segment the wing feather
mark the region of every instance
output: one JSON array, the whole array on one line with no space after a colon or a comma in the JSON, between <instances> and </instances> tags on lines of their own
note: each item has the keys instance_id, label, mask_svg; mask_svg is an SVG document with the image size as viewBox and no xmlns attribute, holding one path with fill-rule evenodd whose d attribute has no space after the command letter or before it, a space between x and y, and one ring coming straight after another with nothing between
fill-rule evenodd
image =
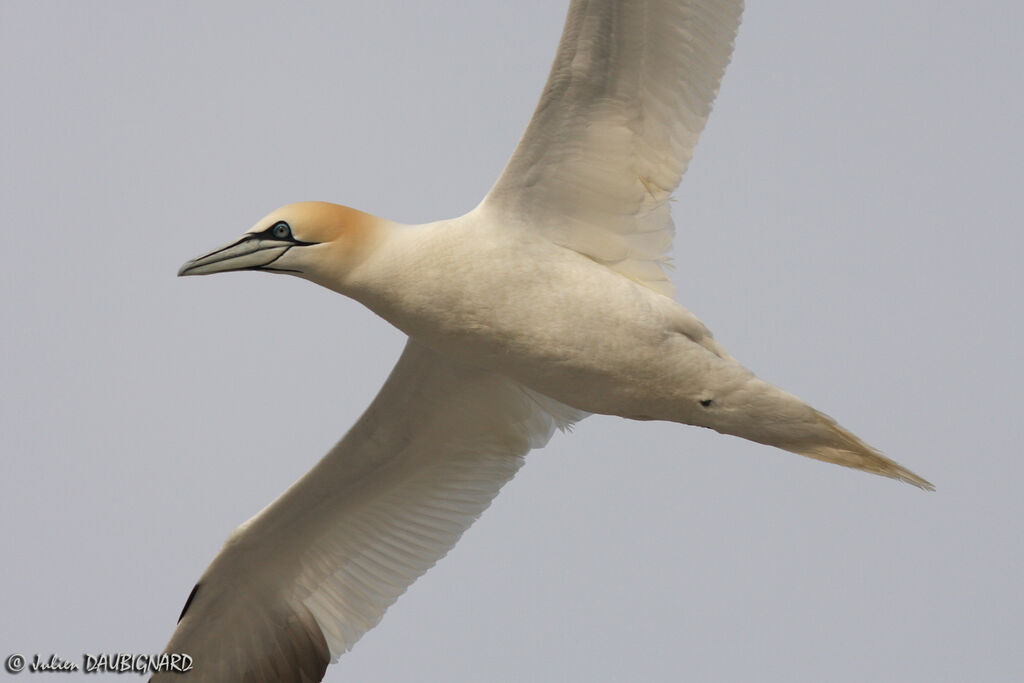
<instances>
[{"instance_id":1,"label":"wing feather","mask_svg":"<svg viewBox=\"0 0 1024 683\"><path fill-rule=\"evenodd\" d=\"M166 650L192 654L195 668L185 679L205 681L320 681L326 668L380 620L384 612L414 580L445 555L521 465L526 451L544 445L556 429L584 415L536 394L499 375L455 364L411 341L378 396L353 428L315 467L273 503L235 531L205 573Z\"/></svg>"},{"instance_id":2,"label":"wing feather","mask_svg":"<svg viewBox=\"0 0 1024 683\"><path fill-rule=\"evenodd\" d=\"M743 6L742 0L573 0L551 72L532 119L505 170L478 210L494 212L503 219L541 231L552 241L575 250L669 296L672 287L663 269L674 233L668 202L687 166L706 121L731 53Z\"/></svg>"}]
</instances>

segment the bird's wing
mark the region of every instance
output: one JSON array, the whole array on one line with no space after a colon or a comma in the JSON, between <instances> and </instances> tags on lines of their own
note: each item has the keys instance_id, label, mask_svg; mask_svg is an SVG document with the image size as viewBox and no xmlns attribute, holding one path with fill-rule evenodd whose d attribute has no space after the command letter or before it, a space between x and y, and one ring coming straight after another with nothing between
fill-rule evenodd
<instances>
[{"instance_id":1,"label":"bird's wing","mask_svg":"<svg viewBox=\"0 0 1024 683\"><path fill-rule=\"evenodd\" d=\"M165 652L193 656L192 681L319 681L328 665L373 627L402 592L449 550L522 464L525 452L544 445L555 430L585 416L504 377L451 362L410 341L391 375L364 415L322 461L267 508L235 531L197 584Z\"/></svg>"},{"instance_id":2,"label":"bird's wing","mask_svg":"<svg viewBox=\"0 0 1024 683\"><path fill-rule=\"evenodd\" d=\"M532 119L508 164L478 210L494 212L541 231L554 242L577 251L669 296L673 287L662 269L674 232L667 201L686 168L708 116L732 50L743 6L742 0L573 0L550 74Z\"/></svg>"}]
</instances>

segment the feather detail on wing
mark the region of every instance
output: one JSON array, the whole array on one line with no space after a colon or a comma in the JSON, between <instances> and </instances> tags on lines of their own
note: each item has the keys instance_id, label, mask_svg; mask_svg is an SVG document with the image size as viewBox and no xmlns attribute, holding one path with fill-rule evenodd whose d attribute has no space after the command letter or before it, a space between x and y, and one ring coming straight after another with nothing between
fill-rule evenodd
<instances>
[{"instance_id":1,"label":"feather detail on wing","mask_svg":"<svg viewBox=\"0 0 1024 683\"><path fill-rule=\"evenodd\" d=\"M743 6L742 0L573 0L546 86L529 126L504 171L478 210L492 212L544 233L553 242L575 250L669 296L672 288L663 270L674 232L668 201L685 170L709 114L732 49Z\"/></svg>"},{"instance_id":2,"label":"feather detail on wing","mask_svg":"<svg viewBox=\"0 0 1024 683\"><path fill-rule=\"evenodd\" d=\"M236 530L202 577L166 650L191 654L195 668L185 680L220 681L317 681L329 663L352 647L409 585L447 552L519 468L527 451L545 445L557 427L565 427L585 415L537 394L504 377L457 364L411 342L375 400L347 435L308 473L268 507Z\"/></svg>"}]
</instances>

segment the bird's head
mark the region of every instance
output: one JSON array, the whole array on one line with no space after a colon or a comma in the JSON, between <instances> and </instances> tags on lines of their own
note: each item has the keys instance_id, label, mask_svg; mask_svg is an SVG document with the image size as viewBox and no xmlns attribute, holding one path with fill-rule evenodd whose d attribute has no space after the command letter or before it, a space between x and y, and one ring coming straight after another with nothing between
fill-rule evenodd
<instances>
[{"instance_id":1,"label":"bird's head","mask_svg":"<svg viewBox=\"0 0 1024 683\"><path fill-rule=\"evenodd\" d=\"M207 254L186 262L178 272L178 276L201 275L232 271L251 270L293 274L337 290L349 273L361 263L381 238L387 223L379 218L344 206L323 202L301 202L284 206L268 215L240 238Z\"/></svg>"}]
</instances>

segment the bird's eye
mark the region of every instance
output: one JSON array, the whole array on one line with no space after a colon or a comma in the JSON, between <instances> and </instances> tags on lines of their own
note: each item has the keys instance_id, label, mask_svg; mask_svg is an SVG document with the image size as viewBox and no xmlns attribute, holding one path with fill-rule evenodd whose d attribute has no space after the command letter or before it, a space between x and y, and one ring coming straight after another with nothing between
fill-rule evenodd
<instances>
[{"instance_id":1,"label":"bird's eye","mask_svg":"<svg viewBox=\"0 0 1024 683\"><path fill-rule=\"evenodd\" d=\"M291 239L291 230L289 225L285 222L281 221L274 225L271 230L274 237L278 239Z\"/></svg>"}]
</instances>

